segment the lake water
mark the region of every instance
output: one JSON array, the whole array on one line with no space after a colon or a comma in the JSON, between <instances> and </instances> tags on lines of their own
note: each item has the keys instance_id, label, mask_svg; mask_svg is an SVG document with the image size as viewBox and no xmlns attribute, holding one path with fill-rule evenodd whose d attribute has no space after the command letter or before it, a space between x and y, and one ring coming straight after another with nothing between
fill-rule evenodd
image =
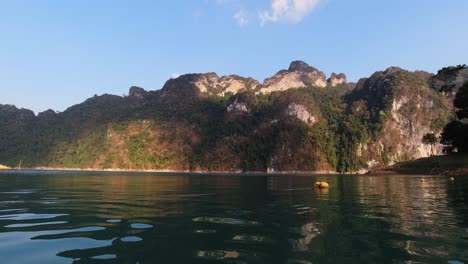
<instances>
[{"instance_id":1,"label":"lake water","mask_svg":"<svg viewBox=\"0 0 468 264\"><path fill-rule=\"evenodd\" d=\"M468 263L468 177L457 177L453 183L447 177L433 176L310 176L168 175L162 176L138 173L15 172L0 172L0 263L269 263ZM331 188L320 190L313 187L316 180L329 181Z\"/></svg>"}]
</instances>

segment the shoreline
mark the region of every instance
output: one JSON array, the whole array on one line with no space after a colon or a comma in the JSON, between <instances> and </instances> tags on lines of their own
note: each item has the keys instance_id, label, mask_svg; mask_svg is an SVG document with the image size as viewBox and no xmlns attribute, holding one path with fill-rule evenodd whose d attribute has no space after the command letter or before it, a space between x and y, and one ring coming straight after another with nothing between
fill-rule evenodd
<instances>
[{"instance_id":1,"label":"shoreline","mask_svg":"<svg viewBox=\"0 0 468 264\"><path fill-rule=\"evenodd\" d=\"M187 171L167 170L154 170L112 169L84 168L65 168L43 167L35 167L31 168L11 168L4 171L32 171L45 172L49 171L54 172L86 172L109 173L150 173L173 174L214 175L238 175L242 174L255 175L285 175L289 174L300 175L338 175L343 174L333 171L269 171L271 172L263 171L193 171L185 170ZM357 173L346 173L350 175L354 175ZM364 175L363 173L358 175Z\"/></svg>"},{"instance_id":2,"label":"shoreline","mask_svg":"<svg viewBox=\"0 0 468 264\"><path fill-rule=\"evenodd\" d=\"M425 175L464 176L468 176L468 154L451 154L453 155L439 156L435 156L409 161L401 162L387 167L375 169L369 172L370 175L391 175L395 174L418 175Z\"/></svg>"},{"instance_id":3,"label":"shoreline","mask_svg":"<svg viewBox=\"0 0 468 264\"><path fill-rule=\"evenodd\" d=\"M165 170L131 169L110 169L88 168L43 167L21 168L12 168L5 166L0 166L0 172L16 171L59 172L77 172L116 173L129 173L136 174L140 173L147 174L158 174L175 175L179 174L192 175L238 175L242 174L249 175L286 175L290 174L295 175L367 175L371 176L386 175L434 175L457 176L468 176L468 154L453 154L455 155L435 156L409 161L402 162L386 167L372 169L368 171L364 171L349 173L341 173L334 171L243 171L239 170L235 171L210 171L198 170L194 171L186 170Z\"/></svg>"}]
</instances>

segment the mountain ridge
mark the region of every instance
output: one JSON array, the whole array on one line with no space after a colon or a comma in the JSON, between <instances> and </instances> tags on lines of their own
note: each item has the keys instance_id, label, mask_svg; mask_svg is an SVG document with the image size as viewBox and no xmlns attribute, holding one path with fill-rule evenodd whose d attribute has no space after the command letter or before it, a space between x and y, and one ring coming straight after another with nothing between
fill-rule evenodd
<instances>
[{"instance_id":1,"label":"mountain ridge","mask_svg":"<svg viewBox=\"0 0 468 264\"><path fill-rule=\"evenodd\" d=\"M424 145L420 138L425 133L440 133L442 127L450 118L450 101L432 83L441 76L407 71L394 66L362 79L357 84L347 83L345 74L332 74L327 80L323 73L301 61L294 61L288 69L280 71L269 80L261 84L256 80L235 75L219 76L215 73L183 75L177 78L168 80L161 90L147 91L140 87L131 87L127 96L107 95L95 96L60 113L50 110L37 114L11 106L0 105L0 163L15 167L20 161L26 166L88 168L105 169L146 169L192 171L320 171L356 172L430 155L431 150L441 154L442 148L439 144L434 148ZM459 72L443 79L448 83L459 82Z\"/></svg>"}]
</instances>

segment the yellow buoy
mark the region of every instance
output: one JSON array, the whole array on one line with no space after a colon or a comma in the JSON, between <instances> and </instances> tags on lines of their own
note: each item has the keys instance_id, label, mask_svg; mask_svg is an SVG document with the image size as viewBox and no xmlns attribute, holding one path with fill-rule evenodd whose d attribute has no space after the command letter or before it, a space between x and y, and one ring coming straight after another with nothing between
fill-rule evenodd
<instances>
[{"instance_id":1,"label":"yellow buoy","mask_svg":"<svg viewBox=\"0 0 468 264\"><path fill-rule=\"evenodd\" d=\"M326 182L315 182L314 186L320 188L329 188L329 184Z\"/></svg>"}]
</instances>

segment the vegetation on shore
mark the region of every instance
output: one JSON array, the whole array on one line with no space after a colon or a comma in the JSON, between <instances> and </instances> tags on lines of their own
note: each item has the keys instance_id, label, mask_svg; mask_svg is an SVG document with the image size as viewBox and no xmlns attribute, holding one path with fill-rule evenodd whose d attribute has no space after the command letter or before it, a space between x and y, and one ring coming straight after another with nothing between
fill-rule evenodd
<instances>
[{"instance_id":1,"label":"vegetation on shore","mask_svg":"<svg viewBox=\"0 0 468 264\"><path fill-rule=\"evenodd\" d=\"M369 172L371 174L390 174L394 173L399 174L424 175L433 175L468 176L468 154L450 154L452 155L440 156L435 156L409 161L401 162L389 167Z\"/></svg>"}]
</instances>

